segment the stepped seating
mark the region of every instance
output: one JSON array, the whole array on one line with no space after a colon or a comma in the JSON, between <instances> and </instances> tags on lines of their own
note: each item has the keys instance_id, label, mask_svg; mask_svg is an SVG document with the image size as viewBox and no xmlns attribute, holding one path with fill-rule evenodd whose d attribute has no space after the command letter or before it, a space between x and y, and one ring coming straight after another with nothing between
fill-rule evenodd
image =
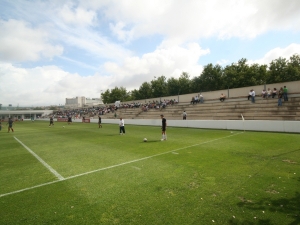
<instances>
[{"instance_id":1,"label":"stepped seating","mask_svg":"<svg viewBox=\"0 0 300 225\"><path fill-rule=\"evenodd\" d=\"M242 98L226 99L223 103L216 99L206 101L202 104L198 103L199 104L182 103L169 106L163 109L151 109L145 112L144 112L139 108L133 108L119 109L117 115L127 119L159 119L162 113L169 120L182 120L182 114L184 110L187 112L187 120L240 120L242 115L247 120L300 120L300 96L296 95L293 97L289 96L289 102L283 102L283 106L277 106L277 99L263 99L259 97L256 97L256 102L252 103L244 97Z\"/></svg>"}]
</instances>

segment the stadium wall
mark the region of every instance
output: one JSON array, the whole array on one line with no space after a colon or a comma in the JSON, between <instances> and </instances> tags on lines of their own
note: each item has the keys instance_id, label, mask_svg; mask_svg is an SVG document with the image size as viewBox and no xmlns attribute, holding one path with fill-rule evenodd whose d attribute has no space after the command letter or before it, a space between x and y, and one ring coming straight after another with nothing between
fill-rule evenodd
<instances>
[{"instance_id":1,"label":"stadium wall","mask_svg":"<svg viewBox=\"0 0 300 225\"><path fill-rule=\"evenodd\" d=\"M167 125L170 127L200 128L209 129L239 130L256 131L279 132L296 133L300 133L300 121L284 121L250 120L190 120L167 120ZM136 125L157 126L161 126L161 119L154 120L150 120L126 119L124 124ZM102 119L102 123L115 124L119 124L119 119ZM98 119L91 119L91 123L98 123ZM79 120L75 122L80 122Z\"/></svg>"}]
</instances>

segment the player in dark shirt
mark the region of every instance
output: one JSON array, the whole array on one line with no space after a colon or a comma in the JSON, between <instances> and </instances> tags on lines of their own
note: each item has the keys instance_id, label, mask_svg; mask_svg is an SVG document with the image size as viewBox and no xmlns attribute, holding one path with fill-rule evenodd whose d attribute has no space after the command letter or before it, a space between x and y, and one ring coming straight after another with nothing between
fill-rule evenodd
<instances>
[{"instance_id":1,"label":"player in dark shirt","mask_svg":"<svg viewBox=\"0 0 300 225\"><path fill-rule=\"evenodd\" d=\"M69 125L72 124L72 117L70 116L68 116L68 123Z\"/></svg>"},{"instance_id":2,"label":"player in dark shirt","mask_svg":"<svg viewBox=\"0 0 300 225\"><path fill-rule=\"evenodd\" d=\"M102 128L101 120L101 116L98 116L99 120L98 121L99 129L101 127Z\"/></svg>"},{"instance_id":3,"label":"player in dark shirt","mask_svg":"<svg viewBox=\"0 0 300 225\"><path fill-rule=\"evenodd\" d=\"M53 126L54 125L53 118L54 117L50 117L50 122L49 126Z\"/></svg>"},{"instance_id":4,"label":"player in dark shirt","mask_svg":"<svg viewBox=\"0 0 300 225\"><path fill-rule=\"evenodd\" d=\"M167 124L166 117L165 119L163 115L160 115L162 120L162 137L161 141L167 140L166 130Z\"/></svg>"},{"instance_id":5,"label":"player in dark shirt","mask_svg":"<svg viewBox=\"0 0 300 225\"><path fill-rule=\"evenodd\" d=\"M11 129L12 132L14 132L13 125L13 120L10 118L9 117L8 124L8 131L9 133Z\"/></svg>"}]
</instances>

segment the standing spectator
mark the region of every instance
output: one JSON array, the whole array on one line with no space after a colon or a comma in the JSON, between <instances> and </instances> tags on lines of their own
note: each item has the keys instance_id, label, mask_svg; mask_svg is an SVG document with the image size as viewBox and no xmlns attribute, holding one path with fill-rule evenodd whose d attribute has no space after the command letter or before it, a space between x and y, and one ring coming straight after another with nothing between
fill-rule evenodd
<instances>
[{"instance_id":1,"label":"standing spectator","mask_svg":"<svg viewBox=\"0 0 300 225\"><path fill-rule=\"evenodd\" d=\"M10 118L9 117L8 124L8 132L9 134L10 130L13 132L14 132L13 125L13 120Z\"/></svg>"},{"instance_id":2,"label":"standing spectator","mask_svg":"<svg viewBox=\"0 0 300 225\"><path fill-rule=\"evenodd\" d=\"M284 86L283 91L283 95L284 101L288 101L288 94L287 96L288 90L286 86Z\"/></svg>"},{"instance_id":3,"label":"standing spectator","mask_svg":"<svg viewBox=\"0 0 300 225\"><path fill-rule=\"evenodd\" d=\"M250 100L252 92L252 90L250 90L248 96L248 100Z\"/></svg>"},{"instance_id":4,"label":"standing spectator","mask_svg":"<svg viewBox=\"0 0 300 225\"><path fill-rule=\"evenodd\" d=\"M277 94L277 90L278 89L274 88L272 94L272 98L274 98Z\"/></svg>"},{"instance_id":5,"label":"standing spectator","mask_svg":"<svg viewBox=\"0 0 300 225\"><path fill-rule=\"evenodd\" d=\"M278 93L278 106L282 106L282 102L283 92L283 88L281 87Z\"/></svg>"},{"instance_id":6,"label":"standing spectator","mask_svg":"<svg viewBox=\"0 0 300 225\"><path fill-rule=\"evenodd\" d=\"M187 114L185 110L183 113L183 120L186 120Z\"/></svg>"},{"instance_id":7,"label":"standing spectator","mask_svg":"<svg viewBox=\"0 0 300 225\"><path fill-rule=\"evenodd\" d=\"M252 88L251 97L251 102L254 103L255 103L255 92Z\"/></svg>"},{"instance_id":8,"label":"standing spectator","mask_svg":"<svg viewBox=\"0 0 300 225\"><path fill-rule=\"evenodd\" d=\"M167 124L166 118L164 118L164 115L160 115L162 120L162 137L161 141L167 140L166 130Z\"/></svg>"},{"instance_id":9,"label":"standing spectator","mask_svg":"<svg viewBox=\"0 0 300 225\"><path fill-rule=\"evenodd\" d=\"M220 100L221 102L225 102L224 101L226 97L223 93L221 93Z\"/></svg>"},{"instance_id":10,"label":"standing spectator","mask_svg":"<svg viewBox=\"0 0 300 225\"><path fill-rule=\"evenodd\" d=\"M120 135L125 134L125 128L124 119L123 121L122 117L120 117L119 125Z\"/></svg>"}]
</instances>

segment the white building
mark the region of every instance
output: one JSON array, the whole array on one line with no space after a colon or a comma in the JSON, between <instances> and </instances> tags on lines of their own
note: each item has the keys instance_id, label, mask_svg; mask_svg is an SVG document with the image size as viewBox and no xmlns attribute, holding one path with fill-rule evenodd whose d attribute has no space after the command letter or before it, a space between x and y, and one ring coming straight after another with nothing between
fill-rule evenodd
<instances>
[{"instance_id":1,"label":"white building","mask_svg":"<svg viewBox=\"0 0 300 225\"><path fill-rule=\"evenodd\" d=\"M85 98L83 95L82 97L68 98L66 98L65 108L74 108L91 107L101 105L103 105L103 102L101 98Z\"/></svg>"}]
</instances>

